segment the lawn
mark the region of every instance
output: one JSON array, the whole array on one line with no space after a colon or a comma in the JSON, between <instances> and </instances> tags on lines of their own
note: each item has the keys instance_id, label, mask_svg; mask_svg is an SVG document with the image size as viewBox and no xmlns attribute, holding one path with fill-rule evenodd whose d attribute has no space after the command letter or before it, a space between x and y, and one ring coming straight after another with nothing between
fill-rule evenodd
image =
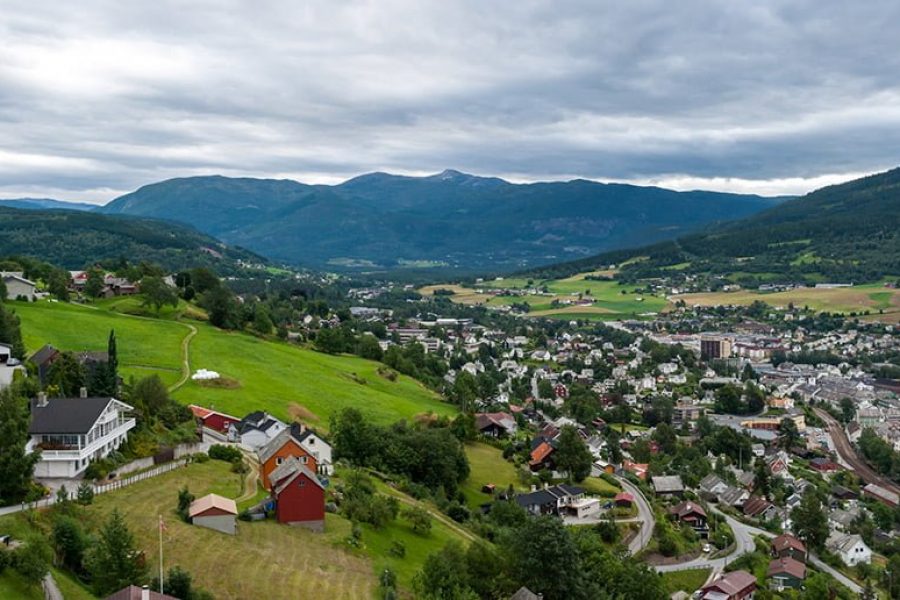
<instances>
[{"instance_id":1,"label":"lawn","mask_svg":"<svg viewBox=\"0 0 900 600\"><path fill-rule=\"evenodd\" d=\"M386 424L427 412L450 415L455 412L454 407L413 379L399 375L394 382L379 374L380 363L349 356L332 356L281 342L264 340L247 334L225 332L207 324L197 323L198 334L191 343L191 369L211 369L238 382L239 386L232 389L205 387L192 380L173 394L178 401L208 406L240 417L254 410L265 409L275 416L284 419L298 418L327 430L329 416L347 407L356 407L375 423Z\"/></svg>"},{"instance_id":2,"label":"lawn","mask_svg":"<svg viewBox=\"0 0 900 600\"><path fill-rule=\"evenodd\" d=\"M40 584L32 585L25 581L24 579L11 569L6 568L0 576L0 598L6 599L29 600L43 600L43 593Z\"/></svg>"},{"instance_id":3,"label":"lawn","mask_svg":"<svg viewBox=\"0 0 900 600\"><path fill-rule=\"evenodd\" d=\"M601 478L597 477L588 477L578 485L586 490L590 494L608 498L613 497L617 494L622 491L621 487L616 486Z\"/></svg>"},{"instance_id":4,"label":"lawn","mask_svg":"<svg viewBox=\"0 0 900 600\"><path fill-rule=\"evenodd\" d=\"M171 321L137 318L97 308L56 302L42 301L35 303L16 302L12 306L21 319L24 340L29 353L36 351L47 342L62 350L81 351L86 350L105 351L110 330L115 330L121 371L123 375L141 377L156 373L168 384L174 383L181 376L181 341L190 332L186 325Z\"/></svg>"},{"instance_id":5,"label":"lawn","mask_svg":"<svg viewBox=\"0 0 900 600\"><path fill-rule=\"evenodd\" d=\"M261 408L282 419L299 418L327 430L329 416L347 406L357 407L376 423L385 424L429 412L450 415L456 410L413 379L399 375L394 382L379 374L380 363L349 356L331 356L275 340L264 340L248 334L222 331L200 321L188 321L199 331L190 344L190 364L192 371L201 368L214 370L237 381L238 387L231 389L205 387L191 380L173 394L178 401L208 406L240 416ZM157 373L168 386L178 381L182 373L182 342L190 331L189 324L167 318L156 319L132 316L108 310L133 308L138 302L135 298L102 301L93 307L53 302L17 303L13 305L21 320L26 345L31 353L47 342L63 350L105 350L110 329L116 332L122 375L141 377Z\"/></svg>"},{"instance_id":6,"label":"lawn","mask_svg":"<svg viewBox=\"0 0 900 600\"><path fill-rule=\"evenodd\" d=\"M672 594L678 591L684 591L690 594L699 589L706 581L710 573L710 569L704 568L670 572L662 574L663 581L665 588L667 594Z\"/></svg>"},{"instance_id":7,"label":"lawn","mask_svg":"<svg viewBox=\"0 0 900 600\"><path fill-rule=\"evenodd\" d=\"M140 547L145 553L150 575L158 571L158 514L163 516L168 531L164 534L164 564L166 568L177 565L191 572L197 584L209 590L219 600L251 598L291 599L299 597L334 598L372 597L377 583L371 562L340 547L350 528L349 522L337 516L327 515L325 534L317 534L301 528L278 525L272 521L253 523L238 522L238 535L230 536L184 523L175 514L178 489L187 486L198 497L212 491L223 491L222 482L232 482L229 465L219 460L201 464L195 464L131 486L124 490L98 496L93 505L85 508L82 519L88 527L98 527L113 509L118 509L125 518ZM16 520L19 527L25 520L22 515L0 518L0 525L6 530L8 520ZM231 484L232 497L238 489Z\"/></svg>"},{"instance_id":8,"label":"lawn","mask_svg":"<svg viewBox=\"0 0 900 600\"><path fill-rule=\"evenodd\" d=\"M516 488L522 488L515 466L508 461L504 459L500 450L487 444L479 443L471 443L466 445L466 453L470 467L470 475L461 487L463 493L470 508L474 509L491 500L490 496L482 492L481 488L486 484L493 483L499 492L506 489L512 484Z\"/></svg>"}]
</instances>

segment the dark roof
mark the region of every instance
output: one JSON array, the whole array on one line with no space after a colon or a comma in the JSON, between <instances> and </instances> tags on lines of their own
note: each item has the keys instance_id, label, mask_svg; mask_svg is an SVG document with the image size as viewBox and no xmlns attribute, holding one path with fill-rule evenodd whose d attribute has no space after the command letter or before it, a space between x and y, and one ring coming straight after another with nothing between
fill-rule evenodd
<instances>
[{"instance_id":1,"label":"dark roof","mask_svg":"<svg viewBox=\"0 0 900 600\"><path fill-rule=\"evenodd\" d=\"M787 534L782 534L772 540L772 546L775 551L779 553L785 550L790 549L796 550L802 553L806 554L806 548L802 541L791 535Z\"/></svg>"},{"instance_id":2,"label":"dark roof","mask_svg":"<svg viewBox=\"0 0 900 600\"><path fill-rule=\"evenodd\" d=\"M558 498L547 490L542 489L530 493L517 495L515 499L520 506L525 507L535 505L541 505L552 504L555 506Z\"/></svg>"},{"instance_id":3,"label":"dark roof","mask_svg":"<svg viewBox=\"0 0 900 600\"><path fill-rule=\"evenodd\" d=\"M142 596L142 588L134 585L131 585L107 597L103 600L141 600ZM150 590L149 595L149 600L178 600L176 597Z\"/></svg>"},{"instance_id":4,"label":"dark roof","mask_svg":"<svg viewBox=\"0 0 900 600\"><path fill-rule=\"evenodd\" d=\"M37 400L31 400L31 422L29 428L29 434L87 434L110 402L115 400L108 397L93 397L91 398L51 398L47 400L47 406L37 407Z\"/></svg>"},{"instance_id":5,"label":"dark roof","mask_svg":"<svg viewBox=\"0 0 900 600\"><path fill-rule=\"evenodd\" d=\"M30 361L36 365L41 366L56 356L60 352L50 344L46 344L31 356Z\"/></svg>"},{"instance_id":6,"label":"dark roof","mask_svg":"<svg viewBox=\"0 0 900 600\"><path fill-rule=\"evenodd\" d=\"M787 574L797 579L804 580L806 575L806 565L799 561L789 557L785 557L771 561L767 571L767 577L771 577L775 575L783 574Z\"/></svg>"},{"instance_id":7,"label":"dark roof","mask_svg":"<svg viewBox=\"0 0 900 600\"><path fill-rule=\"evenodd\" d=\"M680 519L682 519L687 516L693 514L701 515L704 519L708 517L702 506L694 502L688 501L684 501L670 508L668 513L675 515Z\"/></svg>"},{"instance_id":8,"label":"dark roof","mask_svg":"<svg viewBox=\"0 0 900 600\"><path fill-rule=\"evenodd\" d=\"M768 510L773 505L768 501L766 499L759 496L752 496L744 503L743 510L744 514L750 516L756 516Z\"/></svg>"}]
</instances>

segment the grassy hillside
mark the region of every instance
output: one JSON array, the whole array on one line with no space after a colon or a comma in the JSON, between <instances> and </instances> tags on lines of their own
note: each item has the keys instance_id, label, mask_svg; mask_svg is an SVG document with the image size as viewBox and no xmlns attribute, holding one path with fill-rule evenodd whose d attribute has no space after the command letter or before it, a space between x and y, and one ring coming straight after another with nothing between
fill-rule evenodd
<instances>
[{"instance_id":1,"label":"grassy hillside","mask_svg":"<svg viewBox=\"0 0 900 600\"><path fill-rule=\"evenodd\" d=\"M193 328L197 331L186 346L191 373L201 368L215 370L230 379L230 388L208 387L189 380L172 394L180 402L209 406L241 416L253 410L265 410L282 419L298 418L327 429L329 416L347 406L355 406L377 423L385 424L431 411L438 414L452 414L455 409L414 380L402 375L391 381L379 373L382 364L354 357L326 355L282 342L262 340L248 334L224 332L200 321L143 318L113 312L103 307L91 307L43 301L36 303L12 303L21 320L26 345L31 353L47 342L65 350L105 350L109 331L115 328L122 372L125 376L157 374L170 386L184 378L185 341Z\"/></svg>"},{"instance_id":2,"label":"grassy hillside","mask_svg":"<svg viewBox=\"0 0 900 600\"><path fill-rule=\"evenodd\" d=\"M610 320L636 317L644 313L654 313L663 311L670 305L666 299L651 295L633 293L633 287L615 281L589 280L588 276L609 276L611 272L591 271L560 279L544 279L511 278L485 282L472 287L447 284L438 284L424 287L418 291L424 295L430 295L440 288L454 291L451 301L467 304L499 307L525 303L530 307L529 316L574 319ZM546 288L546 292L519 294L497 295L490 291L494 289L515 290L540 290Z\"/></svg>"}]
</instances>

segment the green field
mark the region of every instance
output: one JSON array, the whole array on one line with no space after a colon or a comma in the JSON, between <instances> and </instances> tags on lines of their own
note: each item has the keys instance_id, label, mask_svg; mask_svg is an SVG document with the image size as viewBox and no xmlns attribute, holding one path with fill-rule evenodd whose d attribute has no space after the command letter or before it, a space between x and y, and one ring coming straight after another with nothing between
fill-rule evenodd
<instances>
[{"instance_id":1,"label":"green field","mask_svg":"<svg viewBox=\"0 0 900 600\"><path fill-rule=\"evenodd\" d=\"M633 293L634 286L625 286L615 281L585 279L591 275L611 276L613 271L583 273L563 279L532 281L530 286L527 279L515 278L486 281L471 289L457 284L439 284L425 287L419 290L423 295L429 295L441 288L453 290L455 294L450 297L452 301L465 304L493 306L508 306L514 304L527 303L531 309L530 316L572 319L608 320L664 311L670 306L666 299L657 296ZM492 289L521 290L547 287L547 292L539 294L511 295L498 296L480 293ZM590 305L573 305L578 299L591 301ZM562 305L552 306L554 300Z\"/></svg>"},{"instance_id":2,"label":"green field","mask_svg":"<svg viewBox=\"0 0 900 600\"><path fill-rule=\"evenodd\" d=\"M362 548L352 549L344 542L350 533L350 522L337 515L327 514L325 534L317 534L298 527L283 526L271 521L248 523L238 521L238 534L234 537L183 523L175 513L178 490L186 486L198 497L211 492L235 498L240 492L240 486L226 463L214 460L206 463L195 464L96 498L94 504L84 510L83 522L89 527L98 527L113 509L118 509L124 516L140 547L145 552L151 575L158 570L157 515L162 515L167 527L163 543L165 568L177 565L191 572L197 584L211 591L217 599L271 598L357 598L374 597L378 574L388 567L396 571L400 584L408 590L426 558L451 540L466 541L454 530L435 519L428 535L417 534L403 517L380 530L363 525ZM30 527L25 517L20 514L0 518L0 528L22 536ZM67 598L78 600L93 598L75 582L63 574L57 579ZM0 579L0 598L30 597L9 594L23 588L19 577L5 574ZM391 556L388 552L395 540L406 547L405 558ZM400 495L407 504L416 502Z\"/></svg>"},{"instance_id":3,"label":"green field","mask_svg":"<svg viewBox=\"0 0 900 600\"><path fill-rule=\"evenodd\" d=\"M185 404L196 403L241 416L255 410L265 410L282 419L298 418L327 429L329 416L347 406L357 407L376 423L386 424L423 413L454 414L454 408L411 378L399 375L394 382L379 374L380 363L349 356L331 356L275 340L264 340L248 334L222 331L199 321L181 321L130 316L107 310L60 303L14 303L15 310L21 319L26 346L31 353L47 342L63 350L105 350L110 328L116 331L121 369L124 375L145 376L156 372L170 386L182 378L183 342L193 327L197 330L188 347L191 372L201 368L214 370L236 381L238 386L230 389L206 387L190 380L172 395Z\"/></svg>"},{"instance_id":4,"label":"green field","mask_svg":"<svg viewBox=\"0 0 900 600\"><path fill-rule=\"evenodd\" d=\"M662 574L663 582L667 593L672 594L678 591L684 591L690 594L699 589L706 581L710 573L710 569L695 569L665 573Z\"/></svg>"},{"instance_id":5,"label":"green field","mask_svg":"<svg viewBox=\"0 0 900 600\"><path fill-rule=\"evenodd\" d=\"M482 492L482 487L487 484L494 484L498 492L506 489L511 485L518 489L523 487L513 464L504 459L500 450L487 444L479 443L468 443L465 448L470 467L470 473L468 478L461 487L463 493L470 508L474 509L491 500L491 496Z\"/></svg>"}]
</instances>

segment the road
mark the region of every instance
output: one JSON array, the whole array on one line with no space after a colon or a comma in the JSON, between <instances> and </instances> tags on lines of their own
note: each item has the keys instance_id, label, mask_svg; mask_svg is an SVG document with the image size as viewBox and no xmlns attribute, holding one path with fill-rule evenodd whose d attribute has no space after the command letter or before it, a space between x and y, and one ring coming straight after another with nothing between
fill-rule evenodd
<instances>
[{"instance_id":1,"label":"road","mask_svg":"<svg viewBox=\"0 0 900 600\"><path fill-rule=\"evenodd\" d=\"M624 490L633 495L638 511L638 520L640 520L641 525L637 535L629 542L628 550L633 555L641 551L649 542L652 537L655 521L653 510L649 502L643 494L641 490L623 478L617 478Z\"/></svg>"},{"instance_id":2,"label":"road","mask_svg":"<svg viewBox=\"0 0 900 600\"><path fill-rule=\"evenodd\" d=\"M729 564L744 555L755 551L754 535L764 535L768 537L774 537L770 533L745 524L723 513L711 508L713 512L723 516L735 535L735 547L728 556L712 559L705 556L677 564L655 566L654 570L661 573L693 569L710 568L717 572L722 571Z\"/></svg>"},{"instance_id":3,"label":"road","mask_svg":"<svg viewBox=\"0 0 900 600\"><path fill-rule=\"evenodd\" d=\"M853 470L864 482L877 484L895 493L900 494L900 486L876 473L866 462L859 457L847 437L839 422L823 410L816 408L815 412L825 423L837 452L845 463L851 466Z\"/></svg>"}]
</instances>

